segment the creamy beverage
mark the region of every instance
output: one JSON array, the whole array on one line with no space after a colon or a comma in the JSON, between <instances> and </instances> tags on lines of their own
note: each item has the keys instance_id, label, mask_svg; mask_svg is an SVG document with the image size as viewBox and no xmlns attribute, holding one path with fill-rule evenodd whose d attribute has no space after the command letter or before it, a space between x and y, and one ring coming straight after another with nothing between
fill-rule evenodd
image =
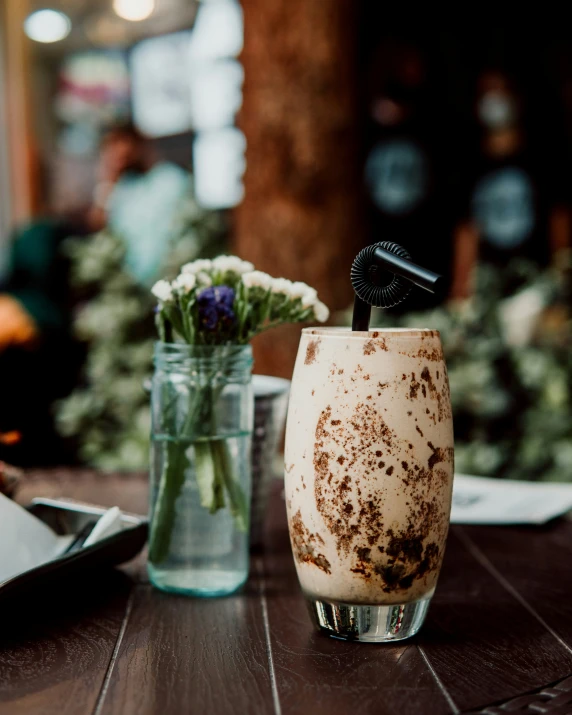
<instances>
[{"instance_id":1,"label":"creamy beverage","mask_svg":"<svg viewBox=\"0 0 572 715\"><path fill-rule=\"evenodd\" d=\"M285 489L291 542L299 580L319 627L337 637L376 641L400 639L414 634L421 626L441 568L449 522L453 474L453 433L448 380L438 331L426 330L373 330L355 333L346 328L304 329L293 377L287 426L285 457Z\"/></svg>"}]
</instances>

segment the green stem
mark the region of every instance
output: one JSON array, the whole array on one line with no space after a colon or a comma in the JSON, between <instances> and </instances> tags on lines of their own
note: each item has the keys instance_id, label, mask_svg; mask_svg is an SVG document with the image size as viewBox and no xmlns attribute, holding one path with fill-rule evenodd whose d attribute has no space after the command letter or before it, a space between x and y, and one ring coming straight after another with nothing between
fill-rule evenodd
<instances>
[{"instance_id":1,"label":"green stem","mask_svg":"<svg viewBox=\"0 0 572 715\"><path fill-rule=\"evenodd\" d=\"M229 499L229 506L231 513L234 518L237 529L242 532L246 532L249 527L249 506L234 469L234 462L229 452L227 444L223 441L213 442L213 454L217 468L217 472L221 477Z\"/></svg>"},{"instance_id":2,"label":"green stem","mask_svg":"<svg viewBox=\"0 0 572 715\"><path fill-rule=\"evenodd\" d=\"M166 441L166 453L160 480L159 491L153 513L149 545L149 560L154 563L160 563L168 557L171 541L176 512L176 503L182 490L185 479L185 471L188 466L187 452L189 440L184 438L193 431L204 405L203 399L195 399L179 434L175 439Z\"/></svg>"},{"instance_id":3,"label":"green stem","mask_svg":"<svg viewBox=\"0 0 572 715\"><path fill-rule=\"evenodd\" d=\"M224 492L217 473L217 466L213 456L211 441L196 441L194 445L195 467L197 483L199 491L201 506L207 509L212 513L225 506Z\"/></svg>"},{"instance_id":4,"label":"green stem","mask_svg":"<svg viewBox=\"0 0 572 715\"><path fill-rule=\"evenodd\" d=\"M152 520L152 528L150 537L149 560L154 563L160 563L166 559L169 552L176 509L176 503L184 485L185 477L185 469L188 463L184 445L177 441L168 441L166 449L166 454L158 497L156 502Z\"/></svg>"}]
</instances>

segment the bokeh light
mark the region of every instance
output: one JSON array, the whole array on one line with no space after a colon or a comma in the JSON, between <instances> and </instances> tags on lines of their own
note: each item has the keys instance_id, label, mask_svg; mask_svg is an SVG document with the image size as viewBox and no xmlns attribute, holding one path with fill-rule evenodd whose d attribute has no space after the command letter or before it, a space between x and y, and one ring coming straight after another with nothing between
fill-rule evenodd
<instances>
[{"instance_id":1,"label":"bokeh light","mask_svg":"<svg viewBox=\"0 0 572 715\"><path fill-rule=\"evenodd\" d=\"M155 8L155 0L114 0L113 7L114 10L118 16L126 20L135 22L147 19L153 12Z\"/></svg>"},{"instance_id":2,"label":"bokeh light","mask_svg":"<svg viewBox=\"0 0 572 715\"><path fill-rule=\"evenodd\" d=\"M24 23L24 31L29 38L37 42L46 43L52 43L60 41L69 35L72 26L70 18L64 13L51 9L43 9L32 13L26 19Z\"/></svg>"}]
</instances>

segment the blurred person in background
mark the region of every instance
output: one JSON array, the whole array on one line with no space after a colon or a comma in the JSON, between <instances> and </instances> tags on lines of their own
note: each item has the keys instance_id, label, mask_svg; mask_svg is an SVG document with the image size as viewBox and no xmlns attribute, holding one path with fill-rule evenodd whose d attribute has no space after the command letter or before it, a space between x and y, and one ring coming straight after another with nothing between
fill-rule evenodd
<instances>
[{"instance_id":1,"label":"blurred person in background","mask_svg":"<svg viewBox=\"0 0 572 715\"><path fill-rule=\"evenodd\" d=\"M558 153L555 126L549 126L550 112L548 106L539 101L533 111L544 116L544 127L535 126L531 120L533 109L507 73L497 69L483 71L477 80L474 110L478 136L472 160L468 161L464 191L465 197L460 199L461 216L454 240L452 299L468 298L473 292L472 279L477 262L486 262L505 267L515 258L525 258L542 268L556 261L570 244L570 217L564 194L566 183L562 163L562 152Z\"/></svg>"},{"instance_id":2,"label":"blurred person in background","mask_svg":"<svg viewBox=\"0 0 572 715\"><path fill-rule=\"evenodd\" d=\"M86 236L107 228L121 236L127 246L126 267L138 281L144 284L153 282L167 248L174 213L178 204L190 189L188 174L175 165L154 161L147 140L129 125L109 130L102 140L97 170L97 182L92 205L78 215L37 220L19 232L11 247L8 270L0 286L0 458L23 465L68 462L73 459L54 433L51 411L52 402L68 394L76 384L82 361L82 351L73 339L71 327L75 298L69 282L69 266L61 250L62 243L69 237Z\"/></svg>"},{"instance_id":3,"label":"blurred person in background","mask_svg":"<svg viewBox=\"0 0 572 715\"><path fill-rule=\"evenodd\" d=\"M131 125L111 129L102 139L93 204L89 212L90 223L98 230L106 227L125 241L127 250L126 267L135 279L142 284L150 286L157 278L157 272L165 257L172 231L173 218L182 201L191 191L190 177L187 172L175 164L157 159L148 141Z\"/></svg>"}]
</instances>

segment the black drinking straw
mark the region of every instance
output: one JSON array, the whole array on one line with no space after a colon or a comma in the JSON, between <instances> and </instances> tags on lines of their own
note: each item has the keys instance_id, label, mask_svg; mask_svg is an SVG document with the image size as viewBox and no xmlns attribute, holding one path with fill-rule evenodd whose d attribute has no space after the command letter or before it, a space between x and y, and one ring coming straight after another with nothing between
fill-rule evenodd
<instances>
[{"instance_id":1,"label":"black drinking straw","mask_svg":"<svg viewBox=\"0 0 572 715\"><path fill-rule=\"evenodd\" d=\"M390 308L402 302L407 297L414 284L432 293L438 292L441 288L443 281L441 276L412 262L409 253L402 247L392 242L381 242L367 247L359 253L353 263L351 271L351 281L355 292L352 331L369 331L371 307ZM379 273L391 273L391 281L382 286L383 276Z\"/></svg>"}]
</instances>

